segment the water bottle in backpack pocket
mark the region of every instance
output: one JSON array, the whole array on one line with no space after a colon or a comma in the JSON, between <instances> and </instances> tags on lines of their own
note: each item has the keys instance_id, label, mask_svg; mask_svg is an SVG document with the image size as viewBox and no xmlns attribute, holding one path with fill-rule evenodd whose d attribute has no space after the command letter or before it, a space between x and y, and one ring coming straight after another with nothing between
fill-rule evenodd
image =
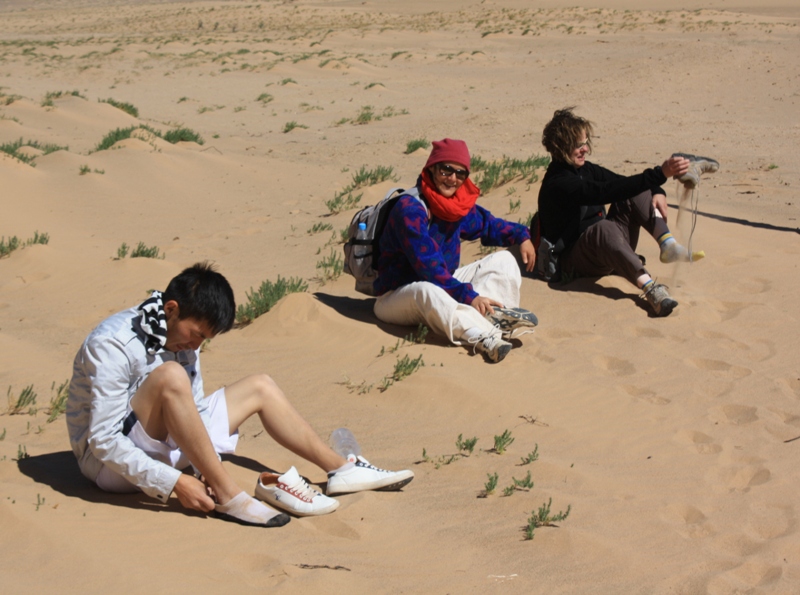
<instances>
[{"instance_id":1,"label":"water bottle in backpack pocket","mask_svg":"<svg viewBox=\"0 0 800 595\"><path fill-rule=\"evenodd\" d=\"M380 202L375 205L366 207L358 211L351 221L348 231L348 238L344 246L344 271L356 278L355 290L370 296L375 296L373 285L377 275L377 260L379 256L379 241L386 224L389 213L400 197L406 195L414 197L424 205L424 201L420 198L417 188L406 190L399 188L392 188Z\"/></svg>"}]
</instances>

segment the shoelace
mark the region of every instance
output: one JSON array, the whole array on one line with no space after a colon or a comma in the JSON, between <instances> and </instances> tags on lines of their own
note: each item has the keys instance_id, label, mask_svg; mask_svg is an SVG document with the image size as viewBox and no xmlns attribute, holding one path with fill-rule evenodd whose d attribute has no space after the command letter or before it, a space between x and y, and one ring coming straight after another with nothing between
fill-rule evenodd
<instances>
[{"instance_id":1,"label":"shoelace","mask_svg":"<svg viewBox=\"0 0 800 595\"><path fill-rule=\"evenodd\" d=\"M293 485L283 484L285 486L286 490L301 498L310 502L320 493L309 486L301 477Z\"/></svg>"},{"instance_id":2,"label":"shoelace","mask_svg":"<svg viewBox=\"0 0 800 595\"><path fill-rule=\"evenodd\" d=\"M360 466L369 468L369 469L385 473L390 473L390 471L379 468L373 465L368 461L362 457L359 456L356 461L356 465L361 464Z\"/></svg>"},{"instance_id":3,"label":"shoelace","mask_svg":"<svg viewBox=\"0 0 800 595\"><path fill-rule=\"evenodd\" d=\"M492 340L489 345L485 346L487 350L491 350L498 340L502 340L502 335L485 333L483 334L471 339L468 339L468 343L473 344L473 354L476 351L478 344L488 339ZM502 329L501 329L499 324L495 324L494 328L502 333Z\"/></svg>"}]
</instances>

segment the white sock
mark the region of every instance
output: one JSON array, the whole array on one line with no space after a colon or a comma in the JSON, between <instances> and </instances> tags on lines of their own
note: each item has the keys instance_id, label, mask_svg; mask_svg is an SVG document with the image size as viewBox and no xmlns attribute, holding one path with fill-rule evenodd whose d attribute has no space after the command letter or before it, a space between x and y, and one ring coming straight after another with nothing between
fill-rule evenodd
<instances>
[{"instance_id":1,"label":"white sock","mask_svg":"<svg viewBox=\"0 0 800 595\"><path fill-rule=\"evenodd\" d=\"M214 509L218 512L243 522L256 525L265 525L273 518L282 513L271 508L259 501L253 498L243 491L234 497L225 504L217 504Z\"/></svg>"}]
</instances>

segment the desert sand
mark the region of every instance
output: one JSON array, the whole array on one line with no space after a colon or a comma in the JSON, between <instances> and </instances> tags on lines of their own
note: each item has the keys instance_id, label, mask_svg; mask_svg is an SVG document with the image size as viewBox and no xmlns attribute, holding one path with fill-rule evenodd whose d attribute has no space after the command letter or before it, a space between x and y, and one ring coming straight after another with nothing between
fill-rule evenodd
<instances>
[{"instance_id":1,"label":"desert sand","mask_svg":"<svg viewBox=\"0 0 800 595\"><path fill-rule=\"evenodd\" d=\"M47 235L50 242L21 247L0 260L0 387L12 401L31 384L38 402L12 416L0 402L0 570L3 592L372 592L679 593L798 593L800 587L800 382L797 299L800 292L796 143L800 137L800 4L795 0L683 2L617 0L589 2L461 1L146 2L41 0L0 5L0 145L23 139L30 163L0 152L1 237ZM415 329L378 324L369 298L355 292L347 274L323 282L317 263L342 249L338 237L356 209L331 214L326 205L362 167L392 166L394 178L360 190L362 205L375 203L390 187L414 184L428 151L405 152L411 139L461 138L484 160L543 155L540 133L553 111L569 104L596 123L595 163L632 175L678 151L715 156L722 168L701 183L693 245L708 257L690 265L662 265L654 242L644 237L639 249L681 305L670 318L652 318L634 288L620 278L585 279L557 289L525 276L521 304L538 314L541 325L496 366L430 335L423 345L401 341ZM135 495L106 495L81 476L69 446L63 414L48 423L48 402L70 374L73 356L91 328L112 313L138 303L189 264L210 260L230 279L240 303L264 280L299 276L309 291L290 295L250 325L212 339L202 355L207 392L254 372L270 373L323 438L340 425L353 429L368 459L384 468L413 468L417 478L401 492L343 495L340 510L326 517L295 519L282 529L261 530L234 525ZM313 482L325 483L324 472L277 446L253 420L243 427L238 454L224 462L244 490L252 492L258 470L296 467ZM480 204L515 221L535 212L539 182L514 180L485 193ZM204 141L170 143L142 130L104 150L94 150L109 131L142 124L162 133L185 126ZM552 499L553 513L571 508L567 519L524 539L530 513ZM423 358L425 366L382 392L378 387L400 357ZM164 258L115 258L122 243L157 247ZM669 221L686 242L691 214L675 208ZM479 438L471 456L455 457L457 436ZM501 456L492 451L494 437L508 430L515 440ZM534 487L503 496L503 490L530 472ZM498 474L497 492L481 498L488 474ZM479 245L464 245L463 262L481 257ZM137 118L107 102L108 98L137 108ZM667 200L678 207L678 188L670 181ZM538 461L521 464L536 448Z\"/></svg>"}]
</instances>

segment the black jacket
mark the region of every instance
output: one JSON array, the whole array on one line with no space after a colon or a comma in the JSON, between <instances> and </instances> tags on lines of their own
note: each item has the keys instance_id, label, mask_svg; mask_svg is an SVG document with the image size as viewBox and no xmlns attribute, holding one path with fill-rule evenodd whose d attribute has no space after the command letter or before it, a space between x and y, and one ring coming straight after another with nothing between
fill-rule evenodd
<instances>
[{"instance_id":1,"label":"black jacket","mask_svg":"<svg viewBox=\"0 0 800 595\"><path fill-rule=\"evenodd\" d=\"M538 199L541 234L556 246L562 240L564 250L569 249L587 228L605 217L605 205L629 199L647 190L651 190L655 194L666 194L660 186L667 181L659 166L647 169L640 174L624 177L588 161L579 169L566 162L554 161L549 165L542 182Z\"/></svg>"}]
</instances>

